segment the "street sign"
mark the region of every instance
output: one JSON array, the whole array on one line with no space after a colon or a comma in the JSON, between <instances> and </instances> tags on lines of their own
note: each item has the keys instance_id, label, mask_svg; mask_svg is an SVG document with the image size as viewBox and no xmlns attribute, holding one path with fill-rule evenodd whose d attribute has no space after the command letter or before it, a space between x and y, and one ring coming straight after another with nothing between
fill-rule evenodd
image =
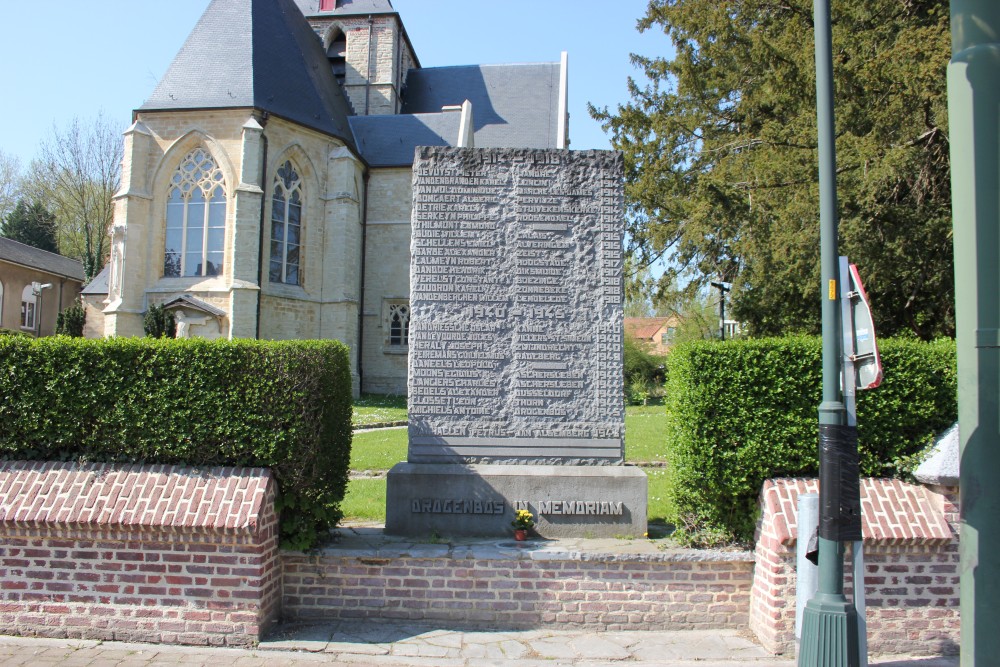
<instances>
[{"instance_id":1,"label":"street sign","mask_svg":"<svg viewBox=\"0 0 1000 667\"><path fill-rule=\"evenodd\" d=\"M856 388L862 390L877 388L883 379L882 365L878 350L874 325L868 299L855 264L849 264L850 290L850 306L854 345L853 360L855 368Z\"/></svg>"}]
</instances>

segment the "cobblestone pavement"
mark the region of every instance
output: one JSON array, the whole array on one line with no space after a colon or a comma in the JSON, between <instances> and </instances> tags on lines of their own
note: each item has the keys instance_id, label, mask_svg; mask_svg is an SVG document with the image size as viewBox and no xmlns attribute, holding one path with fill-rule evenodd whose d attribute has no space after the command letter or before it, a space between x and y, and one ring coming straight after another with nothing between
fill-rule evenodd
<instances>
[{"instance_id":1,"label":"cobblestone pavement","mask_svg":"<svg viewBox=\"0 0 1000 667\"><path fill-rule=\"evenodd\" d=\"M214 667L280 667L315 664L408 667L604 667L641 665L647 667L794 667L795 659L771 657L752 640L734 631L602 632L580 630L470 631L439 630L426 626L373 622L341 622L319 625L285 626L254 650L173 646L80 640L34 639L0 636L0 666L61 667L143 667L151 665L204 665ZM957 657L913 659L887 658L871 662L882 667L958 667Z\"/></svg>"}]
</instances>

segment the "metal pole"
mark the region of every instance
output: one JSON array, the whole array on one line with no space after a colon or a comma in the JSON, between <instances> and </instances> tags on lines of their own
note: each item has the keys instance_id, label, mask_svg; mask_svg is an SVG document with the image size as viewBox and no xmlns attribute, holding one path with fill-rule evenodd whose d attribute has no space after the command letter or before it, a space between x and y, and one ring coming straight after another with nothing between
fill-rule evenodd
<instances>
[{"instance_id":1,"label":"metal pole","mask_svg":"<svg viewBox=\"0 0 1000 667\"><path fill-rule=\"evenodd\" d=\"M1000 4L993 0L951 0L952 59L948 69L949 114L955 266L958 385L961 460L960 469L961 518L960 562L961 664L965 667L994 664L1000 655L1000 634L997 630L997 606L1000 602L1000 491L995 479L1000 466L1000 307L997 297L1000 281L997 254L1000 247L1000 113Z\"/></svg>"},{"instance_id":2,"label":"metal pole","mask_svg":"<svg viewBox=\"0 0 1000 667\"><path fill-rule=\"evenodd\" d=\"M36 327L36 338L41 338L41 323L43 299L41 286L37 290L37 295L35 307L36 307L35 317L36 319L35 323Z\"/></svg>"},{"instance_id":3,"label":"metal pole","mask_svg":"<svg viewBox=\"0 0 1000 667\"><path fill-rule=\"evenodd\" d=\"M720 325L720 337L723 342L725 339L725 291L720 289L720 316L721 320Z\"/></svg>"},{"instance_id":4,"label":"metal pole","mask_svg":"<svg viewBox=\"0 0 1000 667\"><path fill-rule=\"evenodd\" d=\"M837 234L836 166L833 100L832 35L830 21L830 0L814 0L814 7L820 200L823 360L822 401L819 407L820 459L820 490L819 585L817 594L805 607L798 667L858 666L858 630L856 613L844 595L843 567L844 553L840 523L845 505L838 486L845 476L840 464L844 463L845 409L841 394L841 330Z\"/></svg>"},{"instance_id":5,"label":"metal pole","mask_svg":"<svg viewBox=\"0 0 1000 667\"><path fill-rule=\"evenodd\" d=\"M857 395L855 357L857 353L855 341L855 326L852 306L854 297L851 286L849 259L843 255L839 259L842 328L843 378L842 386L847 426L857 428ZM857 617L858 631L858 667L868 667L867 644L866 599L865 600L863 541L857 540L852 543L851 560L853 587L853 605Z\"/></svg>"},{"instance_id":6,"label":"metal pole","mask_svg":"<svg viewBox=\"0 0 1000 667\"><path fill-rule=\"evenodd\" d=\"M720 336L721 340L725 341L725 294L732 289L724 284L725 283L712 281L711 285L719 289L720 295Z\"/></svg>"},{"instance_id":7,"label":"metal pole","mask_svg":"<svg viewBox=\"0 0 1000 667\"><path fill-rule=\"evenodd\" d=\"M806 604L815 594L817 590L817 567L807 556L810 541L818 529L819 513L819 498L817 494L811 493L798 495L798 511L797 524L798 536L796 546L796 614L795 635L796 639L801 639L802 633L802 618Z\"/></svg>"}]
</instances>

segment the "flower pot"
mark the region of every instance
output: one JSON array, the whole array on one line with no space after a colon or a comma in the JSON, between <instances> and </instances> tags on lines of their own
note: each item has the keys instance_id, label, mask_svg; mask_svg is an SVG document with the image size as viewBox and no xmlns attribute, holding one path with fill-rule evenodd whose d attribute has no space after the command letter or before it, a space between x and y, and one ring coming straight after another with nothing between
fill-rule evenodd
<instances>
[{"instance_id":1,"label":"flower pot","mask_svg":"<svg viewBox=\"0 0 1000 667\"><path fill-rule=\"evenodd\" d=\"M527 529L515 529L514 534L516 541L525 541L527 538Z\"/></svg>"}]
</instances>

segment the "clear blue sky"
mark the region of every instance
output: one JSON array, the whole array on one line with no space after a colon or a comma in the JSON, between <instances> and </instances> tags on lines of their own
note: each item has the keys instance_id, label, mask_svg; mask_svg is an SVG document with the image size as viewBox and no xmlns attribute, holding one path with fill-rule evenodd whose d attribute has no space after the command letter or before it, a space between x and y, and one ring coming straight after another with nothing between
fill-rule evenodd
<instances>
[{"instance_id":1,"label":"clear blue sky","mask_svg":"<svg viewBox=\"0 0 1000 667\"><path fill-rule=\"evenodd\" d=\"M3 29L0 44L0 89L5 99L0 109L0 151L19 158L24 168L54 124L63 127L75 116L86 120L101 111L124 130L131 121L131 110L140 105L150 94L210 0L53 0L4 3ZM570 136L572 149L609 148L608 139L586 111L587 102L612 107L627 100L626 77L639 74L629 63L629 54L667 55L673 52L663 32L637 33L635 23L645 12L647 0L393 0L423 66L558 61L561 50L570 52Z\"/></svg>"}]
</instances>

